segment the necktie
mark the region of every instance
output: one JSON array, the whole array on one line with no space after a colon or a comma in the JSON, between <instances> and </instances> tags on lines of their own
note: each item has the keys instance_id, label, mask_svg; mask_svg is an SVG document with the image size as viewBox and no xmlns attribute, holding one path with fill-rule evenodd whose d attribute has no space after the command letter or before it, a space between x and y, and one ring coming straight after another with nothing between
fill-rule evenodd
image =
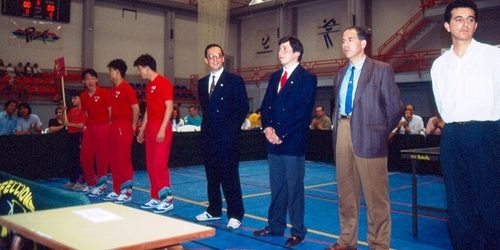
<instances>
[{"instance_id":1,"label":"necktie","mask_svg":"<svg viewBox=\"0 0 500 250\"><path fill-rule=\"evenodd\" d=\"M212 94L215 88L216 83L215 80L215 75L213 75L212 78L212 82L210 86L209 98L210 97L211 97Z\"/></svg>"},{"instance_id":2,"label":"necktie","mask_svg":"<svg viewBox=\"0 0 500 250\"><path fill-rule=\"evenodd\" d=\"M354 72L355 68L354 65L351 69L351 73L348 84L346 96L345 101L345 111L346 115L350 115L350 114L352 110L352 100L353 90L353 86Z\"/></svg>"},{"instance_id":3,"label":"necktie","mask_svg":"<svg viewBox=\"0 0 500 250\"><path fill-rule=\"evenodd\" d=\"M286 70L280 80L280 92L281 90L284 86L287 80L287 73Z\"/></svg>"}]
</instances>

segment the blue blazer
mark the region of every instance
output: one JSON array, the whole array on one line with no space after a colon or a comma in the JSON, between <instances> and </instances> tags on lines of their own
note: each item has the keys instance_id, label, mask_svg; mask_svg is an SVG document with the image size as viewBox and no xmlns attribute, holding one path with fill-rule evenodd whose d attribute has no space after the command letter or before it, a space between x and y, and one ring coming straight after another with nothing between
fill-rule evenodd
<instances>
[{"instance_id":1,"label":"blue blazer","mask_svg":"<svg viewBox=\"0 0 500 250\"><path fill-rule=\"evenodd\" d=\"M400 98L400 92L395 82L394 73L391 65L367 57L363 65L354 97L350 123L351 134L354 151L357 157L368 158L373 158L386 157L388 154L388 137L390 133L397 125L401 117L403 107ZM334 155L336 144L337 128L340 118L338 99L341 85L349 65L345 65L334 77L334 92L333 101L334 105L332 113L333 139Z\"/></svg>"},{"instance_id":2,"label":"blue blazer","mask_svg":"<svg viewBox=\"0 0 500 250\"><path fill-rule=\"evenodd\" d=\"M218 81L211 98L209 97L208 88L210 74L198 81L198 96L203 116L201 127L202 147L206 152L211 152L211 150L228 150L238 148L238 137L243 123L249 110L249 105L245 85L242 77L224 70Z\"/></svg>"},{"instance_id":3,"label":"blue blazer","mask_svg":"<svg viewBox=\"0 0 500 250\"><path fill-rule=\"evenodd\" d=\"M276 145L266 142L267 153L300 156L305 155L307 149L308 141L309 127L315 102L315 98L317 82L316 76L299 65L288 78L287 82L281 90L279 94L277 92L280 80L283 70L279 70L271 75L269 82L261 107L261 116L263 128L272 127L275 131L278 137L282 140L282 144Z\"/></svg>"}]
</instances>

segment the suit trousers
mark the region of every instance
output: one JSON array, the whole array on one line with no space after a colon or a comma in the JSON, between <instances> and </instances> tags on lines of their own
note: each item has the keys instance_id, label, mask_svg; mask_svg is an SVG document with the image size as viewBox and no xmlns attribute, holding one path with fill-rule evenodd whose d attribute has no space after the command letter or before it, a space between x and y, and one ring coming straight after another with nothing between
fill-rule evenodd
<instances>
[{"instance_id":1,"label":"suit trousers","mask_svg":"<svg viewBox=\"0 0 500 250\"><path fill-rule=\"evenodd\" d=\"M500 249L500 217L498 213L500 202L500 121L485 121L481 122L473 122L462 124L454 122L446 124L441 137L440 159L446 193L448 216L448 231L454 249Z\"/></svg>"},{"instance_id":2,"label":"suit trousers","mask_svg":"<svg viewBox=\"0 0 500 250\"><path fill-rule=\"evenodd\" d=\"M291 226L291 235L305 238L308 229L304 226L304 214L305 208L304 187L305 165L305 156L294 156L286 155L268 154L271 194L271 203L268 212L268 228L273 234L282 235L286 227L286 217L288 209Z\"/></svg>"},{"instance_id":3,"label":"suit trousers","mask_svg":"<svg viewBox=\"0 0 500 250\"><path fill-rule=\"evenodd\" d=\"M389 249L391 233L391 223L387 163L387 157L377 158L365 158L357 157L353 149L350 125L350 119L341 119L338 126L336 149L336 166L337 182L339 202L339 211L341 234L338 240L339 245L355 249L358 241L358 230L360 211L360 193L362 187L367 211L368 233L367 239L370 249Z\"/></svg>"},{"instance_id":4,"label":"suit trousers","mask_svg":"<svg viewBox=\"0 0 500 250\"><path fill-rule=\"evenodd\" d=\"M219 150L211 150L210 155L208 152L204 152L205 171L207 180L207 190L209 205L206 211L211 215L217 217L221 217L222 211L222 205L221 186L227 205L227 217L236 219L242 221L244 214L244 208L239 173L239 150L229 150L225 151Z\"/></svg>"}]
</instances>

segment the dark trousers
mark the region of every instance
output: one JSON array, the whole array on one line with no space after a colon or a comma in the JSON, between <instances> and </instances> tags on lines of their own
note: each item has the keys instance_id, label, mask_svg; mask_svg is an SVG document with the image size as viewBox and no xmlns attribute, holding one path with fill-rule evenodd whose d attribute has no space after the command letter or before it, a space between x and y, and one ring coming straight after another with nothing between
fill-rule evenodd
<instances>
[{"instance_id":1,"label":"dark trousers","mask_svg":"<svg viewBox=\"0 0 500 250\"><path fill-rule=\"evenodd\" d=\"M500 217L498 213L500 206L500 121L489 121L485 122L472 122L464 124L456 123L448 123L444 128L441 140L440 158L446 191L449 220L448 226L450 236L454 249L500 249Z\"/></svg>"},{"instance_id":2,"label":"dark trousers","mask_svg":"<svg viewBox=\"0 0 500 250\"><path fill-rule=\"evenodd\" d=\"M239 150L230 150L221 152L221 150L205 150L204 155L205 169L207 181L207 189L209 205L206 211L211 215L216 217L220 217L222 213L222 208L221 185L227 205L227 217L242 220L244 215L244 211L238 166L239 166Z\"/></svg>"},{"instance_id":3,"label":"dark trousers","mask_svg":"<svg viewBox=\"0 0 500 250\"><path fill-rule=\"evenodd\" d=\"M268 212L268 229L274 234L282 235L286 227L286 216L288 210L291 226L291 235L305 238L308 229L304 226L304 214L305 208L304 187L305 165L305 156L296 156L268 154L269 169L271 193L271 203Z\"/></svg>"},{"instance_id":4,"label":"dark trousers","mask_svg":"<svg viewBox=\"0 0 500 250\"><path fill-rule=\"evenodd\" d=\"M68 163L67 172L69 179L69 181L75 183L79 181L83 182L83 177L82 170L80 162L80 149L81 143L82 133L68 133L68 142L67 146L68 152Z\"/></svg>"}]
</instances>

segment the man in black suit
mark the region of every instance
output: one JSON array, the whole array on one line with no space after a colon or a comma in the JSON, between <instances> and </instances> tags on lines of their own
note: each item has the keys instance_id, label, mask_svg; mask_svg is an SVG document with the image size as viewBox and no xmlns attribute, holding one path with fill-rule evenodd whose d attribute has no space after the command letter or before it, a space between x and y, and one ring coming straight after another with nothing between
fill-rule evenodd
<instances>
[{"instance_id":1,"label":"man in black suit","mask_svg":"<svg viewBox=\"0 0 500 250\"><path fill-rule=\"evenodd\" d=\"M315 101L315 92L317 84L317 77L299 64L303 54L303 47L299 39L295 37L289 36L279 40L279 59L284 68L272 74L261 107L262 124L267 141L266 146L268 155L271 195L271 202L268 212L268 226L261 230L254 231L254 235L262 236L267 235L283 235L286 228L286 215L288 211L292 227L291 235L285 244L290 247L300 244L304 239L308 229L304 225L304 209L305 205L304 196L305 154L307 150L310 120Z\"/></svg>"},{"instance_id":2,"label":"man in black suit","mask_svg":"<svg viewBox=\"0 0 500 250\"><path fill-rule=\"evenodd\" d=\"M205 61L210 69L210 74L198 81L198 96L203 114L203 118L201 126L201 138L207 182L207 188L209 205L206 211L195 217L198 221L219 220L222 212L222 201L220 187L221 185L227 204L228 228L235 229L240 226L244 213L238 167L239 161L239 144L238 139L241 128L249 109L248 101L244 81L240 76L224 70L223 66L224 60L224 51L218 44L209 44L205 50Z\"/></svg>"}]
</instances>

